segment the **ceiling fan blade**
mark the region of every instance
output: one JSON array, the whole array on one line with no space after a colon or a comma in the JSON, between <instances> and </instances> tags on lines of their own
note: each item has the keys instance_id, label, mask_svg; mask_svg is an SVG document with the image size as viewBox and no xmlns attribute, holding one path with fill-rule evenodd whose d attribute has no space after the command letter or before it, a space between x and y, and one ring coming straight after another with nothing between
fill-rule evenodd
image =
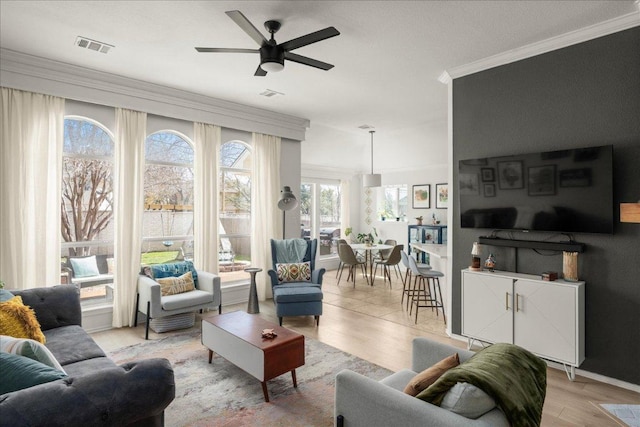
<instances>
[{"instance_id":1,"label":"ceiling fan blade","mask_svg":"<svg viewBox=\"0 0 640 427\"><path fill-rule=\"evenodd\" d=\"M254 76L266 76L267 74L267 72L263 70L259 65L254 74Z\"/></svg>"},{"instance_id":2,"label":"ceiling fan blade","mask_svg":"<svg viewBox=\"0 0 640 427\"><path fill-rule=\"evenodd\" d=\"M306 65L325 70L329 70L335 66L330 64L310 58L285 51L284 54L285 59L302 64Z\"/></svg>"},{"instance_id":3,"label":"ceiling fan blade","mask_svg":"<svg viewBox=\"0 0 640 427\"><path fill-rule=\"evenodd\" d=\"M290 40L278 45L286 51L292 50L320 41L339 35L340 33L335 27L330 27Z\"/></svg>"},{"instance_id":4,"label":"ceiling fan blade","mask_svg":"<svg viewBox=\"0 0 640 427\"><path fill-rule=\"evenodd\" d=\"M201 53L255 53L259 53L259 49L246 49L224 48L213 48L199 47L195 47L196 50Z\"/></svg>"},{"instance_id":5,"label":"ceiling fan blade","mask_svg":"<svg viewBox=\"0 0 640 427\"><path fill-rule=\"evenodd\" d=\"M262 44L267 42L267 40L261 32L238 10L224 12L232 19L232 20L259 45L262 46Z\"/></svg>"}]
</instances>

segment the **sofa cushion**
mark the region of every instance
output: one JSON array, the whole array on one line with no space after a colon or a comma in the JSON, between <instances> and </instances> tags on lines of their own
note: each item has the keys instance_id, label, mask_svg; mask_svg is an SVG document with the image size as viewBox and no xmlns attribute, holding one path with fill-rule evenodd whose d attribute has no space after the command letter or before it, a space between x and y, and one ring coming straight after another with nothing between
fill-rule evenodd
<instances>
[{"instance_id":1,"label":"sofa cushion","mask_svg":"<svg viewBox=\"0 0 640 427\"><path fill-rule=\"evenodd\" d=\"M482 390L471 384L466 383L458 383L449 390L445 395L440 406L443 408L468 418L476 419L496 407L496 402Z\"/></svg>"},{"instance_id":2,"label":"sofa cushion","mask_svg":"<svg viewBox=\"0 0 640 427\"><path fill-rule=\"evenodd\" d=\"M18 338L2 335L0 337L0 351L25 357L35 360L60 371L65 372L64 370L53 354L42 344L34 340L23 338Z\"/></svg>"},{"instance_id":3,"label":"sofa cushion","mask_svg":"<svg viewBox=\"0 0 640 427\"><path fill-rule=\"evenodd\" d=\"M213 302L213 294L197 289L189 292L165 296L161 297L161 303L163 310L171 311L189 307L208 304Z\"/></svg>"},{"instance_id":4,"label":"sofa cushion","mask_svg":"<svg viewBox=\"0 0 640 427\"><path fill-rule=\"evenodd\" d=\"M321 301L323 298L323 294L320 288L315 286L300 286L296 287L274 287L273 293L275 302L279 304L281 303L302 302Z\"/></svg>"},{"instance_id":5,"label":"sofa cushion","mask_svg":"<svg viewBox=\"0 0 640 427\"><path fill-rule=\"evenodd\" d=\"M96 256L95 255L91 256L74 258L70 258L69 262L73 271L74 278L79 278L97 276L100 274L97 264Z\"/></svg>"},{"instance_id":6,"label":"sofa cushion","mask_svg":"<svg viewBox=\"0 0 640 427\"><path fill-rule=\"evenodd\" d=\"M0 395L42 384L67 377L65 373L30 358L8 353L0 352L0 364L2 367L2 381L0 381Z\"/></svg>"},{"instance_id":7,"label":"sofa cushion","mask_svg":"<svg viewBox=\"0 0 640 427\"><path fill-rule=\"evenodd\" d=\"M178 277L174 277L160 278L155 280L161 285L161 296L173 295L177 294L191 291L195 289L195 288L191 271L190 271Z\"/></svg>"},{"instance_id":8,"label":"sofa cushion","mask_svg":"<svg viewBox=\"0 0 640 427\"><path fill-rule=\"evenodd\" d=\"M459 355L456 353L443 359L432 366L417 374L406 386L404 390L404 393L415 396L435 382L438 378L448 370L459 365Z\"/></svg>"},{"instance_id":9,"label":"sofa cushion","mask_svg":"<svg viewBox=\"0 0 640 427\"><path fill-rule=\"evenodd\" d=\"M276 263L276 270L279 283L288 282L311 282L311 271L310 262L301 262L299 263Z\"/></svg>"},{"instance_id":10,"label":"sofa cushion","mask_svg":"<svg viewBox=\"0 0 640 427\"><path fill-rule=\"evenodd\" d=\"M30 307L23 304L21 296L18 295L5 302L0 302L0 334L11 336L18 338L28 338L33 339L41 343L45 344L45 337L42 332L38 321L33 310Z\"/></svg>"},{"instance_id":11,"label":"sofa cushion","mask_svg":"<svg viewBox=\"0 0 640 427\"><path fill-rule=\"evenodd\" d=\"M106 357L104 352L86 332L81 326L74 325L57 328L45 331L45 335L47 338L47 346L54 355L60 364L67 369L65 365L77 362L98 357Z\"/></svg>"}]
</instances>

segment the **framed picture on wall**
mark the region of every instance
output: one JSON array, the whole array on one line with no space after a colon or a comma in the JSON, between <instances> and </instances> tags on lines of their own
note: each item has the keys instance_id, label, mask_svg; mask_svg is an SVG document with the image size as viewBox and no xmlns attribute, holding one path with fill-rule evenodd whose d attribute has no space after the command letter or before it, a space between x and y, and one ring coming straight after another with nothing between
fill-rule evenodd
<instances>
[{"instance_id":1,"label":"framed picture on wall","mask_svg":"<svg viewBox=\"0 0 640 427\"><path fill-rule=\"evenodd\" d=\"M495 197L496 195L496 191L495 184L487 183L488 184L484 184L484 197Z\"/></svg>"},{"instance_id":2,"label":"framed picture on wall","mask_svg":"<svg viewBox=\"0 0 640 427\"><path fill-rule=\"evenodd\" d=\"M498 169L498 178L499 188L503 190L524 188L523 165L523 161L506 161L497 163Z\"/></svg>"},{"instance_id":3,"label":"framed picture on wall","mask_svg":"<svg viewBox=\"0 0 640 427\"><path fill-rule=\"evenodd\" d=\"M448 209L448 183L441 183L436 185L436 200L435 204L437 209Z\"/></svg>"},{"instance_id":4,"label":"framed picture on wall","mask_svg":"<svg viewBox=\"0 0 640 427\"><path fill-rule=\"evenodd\" d=\"M495 180L495 169L493 168L481 168L481 172L482 182L494 182Z\"/></svg>"},{"instance_id":5,"label":"framed picture on wall","mask_svg":"<svg viewBox=\"0 0 640 427\"><path fill-rule=\"evenodd\" d=\"M530 196L547 195L554 195L556 192L556 165L544 165L546 166L529 167L528 172L529 179L528 180L528 193Z\"/></svg>"},{"instance_id":6,"label":"framed picture on wall","mask_svg":"<svg viewBox=\"0 0 640 427\"><path fill-rule=\"evenodd\" d=\"M413 203L412 207L415 209L426 209L430 208L430 184L425 184L421 185L413 185L413 198L412 196Z\"/></svg>"}]
</instances>

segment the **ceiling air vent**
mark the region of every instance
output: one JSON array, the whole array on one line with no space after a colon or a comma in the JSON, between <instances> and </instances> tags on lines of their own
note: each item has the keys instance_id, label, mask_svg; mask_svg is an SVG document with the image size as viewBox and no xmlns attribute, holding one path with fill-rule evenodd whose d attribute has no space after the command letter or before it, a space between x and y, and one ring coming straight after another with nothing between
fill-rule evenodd
<instances>
[{"instance_id":1,"label":"ceiling air vent","mask_svg":"<svg viewBox=\"0 0 640 427\"><path fill-rule=\"evenodd\" d=\"M259 94L262 96L268 97L272 97L278 95L284 95L284 93L279 92L269 89L267 89Z\"/></svg>"},{"instance_id":2,"label":"ceiling air vent","mask_svg":"<svg viewBox=\"0 0 640 427\"><path fill-rule=\"evenodd\" d=\"M375 127L371 125L365 124L358 126L359 129L366 130L375 129Z\"/></svg>"},{"instance_id":3,"label":"ceiling air vent","mask_svg":"<svg viewBox=\"0 0 640 427\"><path fill-rule=\"evenodd\" d=\"M95 51L107 54L111 48L114 48L114 46L101 42L86 38L87 37L78 36L76 39L76 45L82 48L86 48Z\"/></svg>"}]
</instances>

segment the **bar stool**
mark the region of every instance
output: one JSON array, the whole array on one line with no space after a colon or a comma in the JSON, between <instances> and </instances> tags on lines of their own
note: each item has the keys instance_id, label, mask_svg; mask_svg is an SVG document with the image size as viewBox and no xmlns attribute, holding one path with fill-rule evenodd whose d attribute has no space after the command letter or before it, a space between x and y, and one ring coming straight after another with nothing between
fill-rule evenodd
<instances>
[{"instance_id":1,"label":"bar stool","mask_svg":"<svg viewBox=\"0 0 640 427\"><path fill-rule=\"evenodd\" d=\"M401 302L403 305L405 294L407 297L406 309L409 310L409 305L410 297L414 294L415 289L411 289L411 282L412 274L409 261L410 256L405 252L401 250L401 259L406 269L404 277L401 276L403 284L403 288ZM418 270L423 271L428 271L432 269L431 265L425 264L417 264Z\"/></svg>"},{"instance_id":2,"label":"bar stool","mask_svg":"<svg viewBox=\"0 0 640 427\"><path fill-rule=\"evenodd\" d=\"M409 263L411 271L414 276L414 288L411 297L412 297L410 315L412 314L413 305L415 304L416 310L415 323L417 323L418 311L419 307L426 308L431 308L436 310L436 314L438 317L438 309L442 309L445 326L446 324L446 316L442 300L439 278L445 276L441 272L433 270L422 270L418 269L416 261L409 257Z\"/></svg>"}]
</instances>

